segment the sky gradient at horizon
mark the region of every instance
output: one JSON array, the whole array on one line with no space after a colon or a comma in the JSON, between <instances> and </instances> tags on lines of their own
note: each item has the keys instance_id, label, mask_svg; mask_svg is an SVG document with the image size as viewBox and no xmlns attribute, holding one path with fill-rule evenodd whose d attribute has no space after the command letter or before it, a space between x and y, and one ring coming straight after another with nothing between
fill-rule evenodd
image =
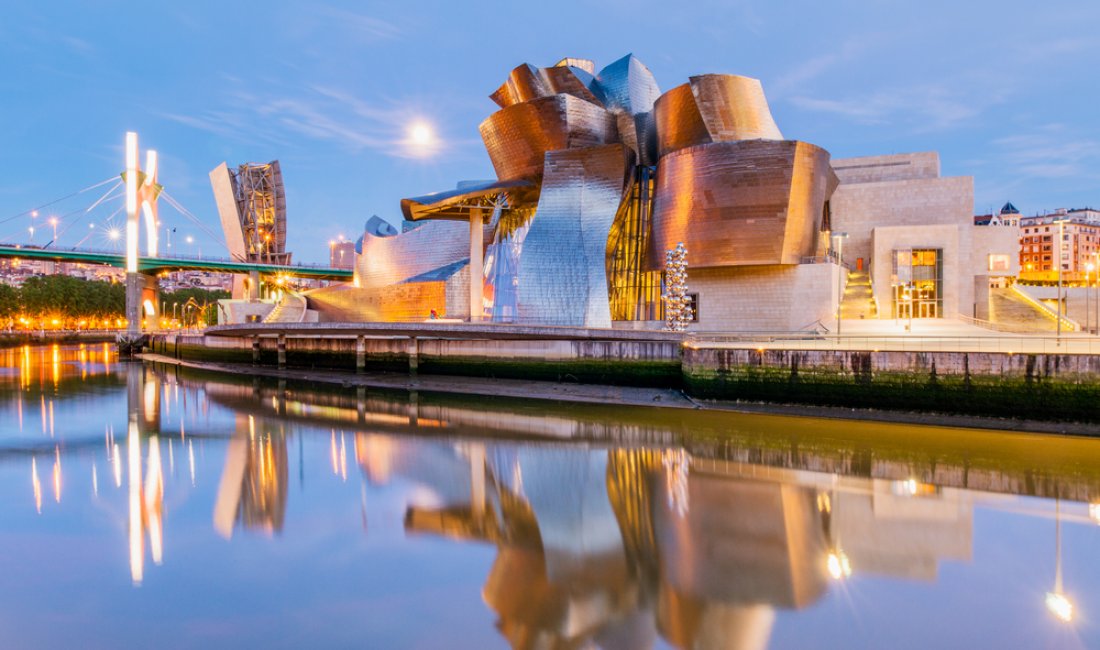
<instances>
[{"instance_id":1,"label":"sky gradient at horizon","mask_svg":"<svg viewBox=\"0 0 1100 650\"><path fill-rule=\"evenodd\" d=\"M783 136L824 146L835 157L938 150L944 175L974 175L976 212L985 213L1010 200L1024 213L1100 204L1100 129L1096 117L1100 96L1093 71L1100 60L1100 42L1092 32L1100 20L1100 5L1056 0L1044 3L843 0L834 3L694 2L670 9L668 3L609 1L536 3L356 2L235 4L201 1L183 4L74 3L4 6L0 27L0 241L26 241L31 218L17 214L121 172L124 131L134 130L161 155L161 180L170 194L214 231L220 231L207 173L221 162L281 160L288 202L288 246L298 262L327 262L327 241L341 234L354 240L373 213L398 224L400 198L453 188L458 180L495 177L476 128L496 107L487 97L517 64L549 65L567 55L594 59L599 68L631 51L652 69L663 91L683 83L692 74L718 72L760 77ZM111 206L82 212L97 196L93 191L43 210L39 220L66 213L58 245L107 246L87 225L103 224ZM216 240L162 203L161 213L179 248L188 234L206 256L222 253ZM440 139L440 149L428 157L408 156L408 128L419 119L431 125Z\"/></svg>"}]
</instances>

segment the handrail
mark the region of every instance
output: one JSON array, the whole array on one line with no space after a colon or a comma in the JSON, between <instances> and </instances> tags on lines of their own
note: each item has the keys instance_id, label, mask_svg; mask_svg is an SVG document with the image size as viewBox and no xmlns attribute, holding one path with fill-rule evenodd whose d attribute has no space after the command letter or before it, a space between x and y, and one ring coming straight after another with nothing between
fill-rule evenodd
<instances>
[{"instance_id":1,"label":"handrail","mask_svg":"<svg viewBox=\"0 0 1100 650\"><path fill-rule=\"evenodd\" d=\"M1018 287L1015 282L1009 286L1011 290L1030 304L1040 310L1040 312L1056 321L1060 318L1063 326L1072 331L1079 331L1082 329L1080 324L1064 315L1060 315L1054 310L1044 303L1038 300Z\"/></svg>"}]
</instances>

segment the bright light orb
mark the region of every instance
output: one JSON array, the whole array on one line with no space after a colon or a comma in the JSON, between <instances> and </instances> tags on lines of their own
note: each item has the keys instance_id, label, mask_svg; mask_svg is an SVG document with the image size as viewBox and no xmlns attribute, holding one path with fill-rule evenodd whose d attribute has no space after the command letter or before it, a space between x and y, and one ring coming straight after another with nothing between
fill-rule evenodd
<instances>
[{"instance_id":1,"label":"bright light orb","mask_svg":"<svg viewBox=\"0 0 1100 650\"><path fill-rule=\"evenodd\" d=\"M1047 592L1045 602L1048 609L1055 617L1064 622L1071 622L1073 618L1073 605L1064 594L1056 592Z\"/></svg>"},{"instance_id":2,"label":"bright light orb","mask_svg":"<svg viewBox=\"0 0 1100 650\"><path fill-rule=\"evenodd\" d=\"M434 134L431 127L427 123L421 122L416 122L409 127L409 140L413 145L424 146L430 145L434 140Z\"/></svg>"},{"instance_id":3,"label":"bright light orb","mask_svg":"<svg viewBox=\"0 0 1100 650\"><path fill-rule=\"evenodd\" d=\"M121 235L119 228L111 228L108 232L108 237L112 240L118 240Z\"/></svg>"}]
</instances>

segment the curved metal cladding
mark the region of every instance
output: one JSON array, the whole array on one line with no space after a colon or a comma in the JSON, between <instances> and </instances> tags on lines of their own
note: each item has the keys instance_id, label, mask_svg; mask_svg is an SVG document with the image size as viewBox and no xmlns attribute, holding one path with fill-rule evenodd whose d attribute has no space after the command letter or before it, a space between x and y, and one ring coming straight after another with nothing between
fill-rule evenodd
<instances>
[{"instance_id":1,"label":"curved metal cladding","mask_svg":"<svg viewBox=\"0 0 1100 650\"><path fill-rule=\"evenodd\" d=\"M469 226L461 221L428 221L416 228L398 235L381 237L365 232L361 246L362 252L357 259L355 272L358 285L363 288L378 288L398 284L414 277L450 264L469 258Z\"/></svg>"},{"instance_id":2,"label":"curved metal cladding","mask_svg":"<svg viewBox=\"0 0 1100 650\"><path fill-rule=\"evenodd\" d=\"M661 157L683 148L700 144L710 143L712 140L700 113L690 84L683 84L664 93L655 103L654 114L658 155Z\"/></svg>"},{"instance_id":3,"label":"curved metal cladding","mask_svg":"<svg viewBox=\"0 0 1100 650\"><path fill-rule=\"evenodd\" d=\"M661 269L666 251L681 242L687 247L692 268L772 264L799 264L802 257L814 255L825 202L837 184L827 151L812 144L796 141L745 140L691 146L662 157L658 167L650 246L647 261L650 269Z\"/></svg>"},{"instance_id":4,"label":"curved metal cladding","mask_svg":"<svg viewBox=\"0 0 1100 650\"><path fill-rule=\"evenodd\" d=\"M480 125L479 129L499 180L503 181L538 177L542 174L545 153L556 150L597 146L618 142L618 134L614 115L599 106L567 94L558 94L510 106L494 113Z\"/></svg>"},{"instance_id":5,"label":"curved metal cladding","mask_svg":"<svg viewBox=\"0 0 1100 650\"><path fill-rule=\"evenodd\" d=\"M631 54L620 59L603 68L596 77L596 82L603 97L604 105L610 110L618 114L618 128L623 141L634 150L641 164L652 165L657 161L653 108L660 95L659 87L651 71L639 60Z\"/></svg>"},{"instance_id":6,"label":"curved metal cladding","mask_svg":"<svg viewBox=\"0 0 1100 650\"><path fill-rule=\"evenodd\" d=\"M761 83L758 79L734 75L708 74L690 77L690 82L700 114L714 142L756 139L783 140L782 135L771 114Z\"/></svg>"},{"instance_id":7,"label":"curved metal cladding","mask_svg":"<svg viewBox=\"0 0 1100 650\"><path fill-rule=\"evenodd\" d=\"M547 152L542 190L535 216L526 235L519 261L517 308L520 322L591 327L611 327L606 268L606 255L609 232L623 195L627 156L622 144L605 146Z\"/></svg>"},{"instance_id":8,"label":"curved metal cladding","mask_svg":"<svg viewBox=\"0 0 1100 650\"><path fill-rule=\"evenodd\" d=\"M759 80L735 75L709 74L691 77L689 82L667 92L657 100L654 111L657 128L657 144L659 156L663 156L685 147L708 143L758 139L781 140L782 136L772 116Z\"/></svg>"},{"instance_id":9,"label":"curved metal cladding","mask_svg":"<svg viewBox=\"0 0 1100 650\"><path fill-rule=\"evenodd\" d=\"M512 70L507 81L489 96L495 103L504 108L534 99L555 94L546 81L541 75L539 70L533 66L525 63Z\"/></svg>"}]
</instances>

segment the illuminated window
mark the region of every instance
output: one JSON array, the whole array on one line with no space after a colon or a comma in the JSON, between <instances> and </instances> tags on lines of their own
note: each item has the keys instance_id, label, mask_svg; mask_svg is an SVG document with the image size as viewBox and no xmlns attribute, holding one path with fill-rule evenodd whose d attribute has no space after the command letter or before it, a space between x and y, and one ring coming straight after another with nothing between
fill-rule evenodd
<instances>
[{"instance_id":1,"label":"illuminated window","mask_svg":"<svg viewBox=\"0 0 1100 650\"><path fill-rule=\"evenodd\" d=\"M1009 272L1009 255L1005 254L990 254L988 257L988 271L993 272Z\"/></svg>"}]
</instances>

